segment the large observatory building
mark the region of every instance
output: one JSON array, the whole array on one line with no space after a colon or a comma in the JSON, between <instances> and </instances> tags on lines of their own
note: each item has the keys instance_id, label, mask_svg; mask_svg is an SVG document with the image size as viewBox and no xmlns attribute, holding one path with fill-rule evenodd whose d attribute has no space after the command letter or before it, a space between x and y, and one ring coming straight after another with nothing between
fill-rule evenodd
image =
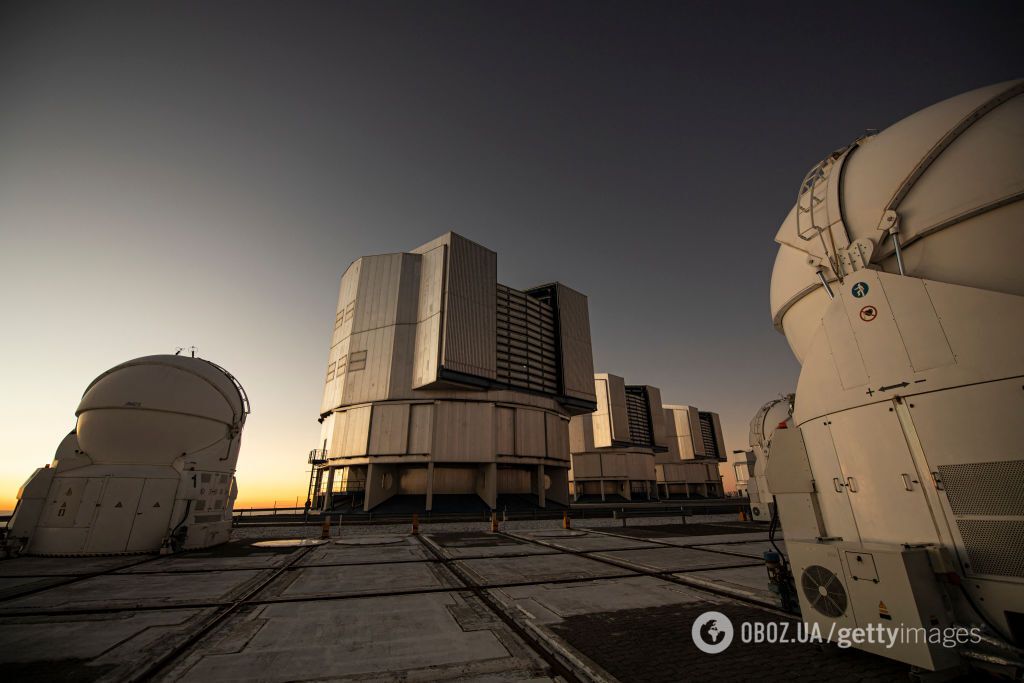
<instances>
[{"instance_id":1,"label":"large observatory building","mask_svg":"<svg viewBox=\"0 0 1024 683\"><path fill-rule=\"evenodd\" d=\"M723 494L718 466L725 452L718 415L689 406L662 404L660 388L647 385L627 385L622 377L601 372L594 379L597 407L595 413L576 416L570 421L570 448L572 452L571 489L574 499L583 502L632 501L700 497L717 497Z\"/></svg>"},{"instance_id":2,"label":"large observatory building","mask_svg":"<svg viewBox=\"0 0 1024 683\"><path fill-rule=\"evenodd\" d=\"M342 276L320 412L322 431L319 447L311 453L310 505L327 510L360 508L368 512L384 503L406 510L496 508L501 497L506 505L568 504L569 418L595 409L592 356L587 298L558 282L520 291L497 282L497 253L451 232L409 252L369 256L355 260Z\"/></svg>"}]
</instances>

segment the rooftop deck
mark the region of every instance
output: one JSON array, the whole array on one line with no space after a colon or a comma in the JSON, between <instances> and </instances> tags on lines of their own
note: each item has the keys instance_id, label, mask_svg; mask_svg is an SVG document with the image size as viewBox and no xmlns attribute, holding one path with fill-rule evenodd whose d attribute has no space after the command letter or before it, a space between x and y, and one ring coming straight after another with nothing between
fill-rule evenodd
<instances>
[{"instance_id":1,"label":"rooftop deck","mask_svg":"<svg viewBox=\"0 0 1024 683\"><path fill-rule=\"evenodd\" d=\"M693 618L712 608L738 622L792 619L775 610L760 555L768 546L765 526L737 521L731 514L680 524L680 519L649 519L624 528L619 520L587 520L566 531L554 520L509 522L495 535L484 523L423 525L420 535L409 535L408 525L345 527L327 543L293 548L267 548L254 545L260 539L319 535L319 527L250 527L238 530L232 543L211 550L166 557L22 558L0 561L0 657L7 680L233 680L284 681L307 680L635 680L652 681L762 679L860 681L905 678L908 667L856 651L816 645L746 645L737 640L721 655L703 654L690 641Z\"/></svg>"}]
</instances>

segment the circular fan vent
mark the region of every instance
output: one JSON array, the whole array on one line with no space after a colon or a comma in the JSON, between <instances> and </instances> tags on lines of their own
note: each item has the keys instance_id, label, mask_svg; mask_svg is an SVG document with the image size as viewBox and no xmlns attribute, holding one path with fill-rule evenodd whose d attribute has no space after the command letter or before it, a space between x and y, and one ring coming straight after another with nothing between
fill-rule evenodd
<instances>
[{"instance_id":1,"label":"circular fan vent","mask_svg":"<svg viewBox=\"0 0 1024 683\"><path fill-rule=\"evenodd\" d=\"M839 578L830 570L819 565L811 565L803 571L801 579L802 589L807 600L816 611L828 617L839 617L845 613L848 602L846 592Z\"/></svg>"}]
</instances>

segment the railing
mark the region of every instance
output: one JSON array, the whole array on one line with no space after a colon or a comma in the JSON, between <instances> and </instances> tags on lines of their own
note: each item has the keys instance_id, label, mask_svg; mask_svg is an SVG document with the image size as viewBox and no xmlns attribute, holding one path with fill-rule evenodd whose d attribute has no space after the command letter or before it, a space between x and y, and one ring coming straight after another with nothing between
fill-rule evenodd
<instances>
[{"instance_id":1,"label":"railing","mask_svg":"<svg viewBox=\"0 0 1024 683\"><path fill-rule=\"evenodd\" d=\"M328 453L326 449L314 449L309 452L308 459L308 464L315 465L326 464Z\"/></svg>"},{"instance_id":2,"label":"railing","mask_svg":"<svg viewBox=\"0 0 1024 683\"><path fill-rule=\"evenodd\" d=\"M653 501L585 504L574 503L568 510L573 519L662 517L680 515L699 518L705 515L749 511L749 499L744 496ZM234 510L234 523L252 525L286 525L321 524L324 515L331 515L334 524L385 524L404 523L412 517L410 512L364 512L354 510L342 513L335 511L324 512L317 507L307 511L302 507L283 508L250 508ZM522 510L503 509L499 506L497 513L506 521L561 519L566 508ZM490 511L482 512L420 512L419 517L422 522L439 522L490 521ZM273 522L266 517L278 517Z\"/></svg>"}]
</instances>

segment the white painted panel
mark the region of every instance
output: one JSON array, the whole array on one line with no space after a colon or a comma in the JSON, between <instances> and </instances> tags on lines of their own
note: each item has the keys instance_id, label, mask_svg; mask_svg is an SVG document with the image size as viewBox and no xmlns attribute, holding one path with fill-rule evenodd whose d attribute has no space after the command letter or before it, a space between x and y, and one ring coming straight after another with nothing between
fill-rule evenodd
<instances>
[{"instance_id":1,"label":"white painted panel","mask_svg":"<svg viewBox=\"0 0 1024 683\"><path fill-rule=\"evenodd\" d=\"M557 287L559 326L561 340L563 385L566 396L595 401L593 378L594 373L588 305L586 296L560 284Z\"/></svg>"},{"instance_id":2,"label":"white painted panel","mask_svg":"<svg viewBox=\"0 0 1024 683\"><path fill-rule=\"evenodd\" d=\"M899 278L899 280L881 279L880 284L885 288L885 294L892 311L898 329L905 346L914 370L918 372L955 363L954 357L926 288L924 281L914 278Z\"/></svg>"},{"instance_id":3,"label":"white painted panel","mask_svg":"<svg viewBox=\"0 0 1024 683\"><path fill-rule=\"evenodd\" d=\"M534 456L543 457L546 453L545 414L541 411L520 408L516 410L516 454L522 456Z\"/></svg>"},{"instance_id":4,"label":"white painted panel","mask_svg":"<svg viewBox=\"0 0 1024 683\"><path fill-rule=\"evenodd\" d=\"M442 364L447 369L489 379L495 379L496 347L496 316L497 256L493 251L455 234L451 234L447 262L445 310L443 323Z\"/></svg>"},{"instance_id":5,"label":"white painted panel","mask_svg":"<svg viewBox=\"0 0 1024 683\"><path fill-rule=\"evenodd\" d=\"M601 453L601 468L603 476L614 477L625 477L627 473L625 458L622 454L616 453Z\"/></svg>"},{"instance_id":6,"label":"white painted panel","mask_svg":"<svg viewBox=\"0 0 1024 683\"><path fill-rule=\"evenodd\" d=\"M490 403L440 401L435 404L435 436L432 457L433 461L486 461L493 460L495 447L493 427L494 404Z\"/></svg>"},{"instance_id":7,"label":"white painted panel","mask_svg":"<svg viewBox=\"0 0 1024 683\"><path fill-rule=\"evenodd\" d=\"M144 479L109 477L96 519L85 545L84 551L95 553L117 553L124 552L126 548L144 483Z\"/></svg>"},{"instance_id":8,"label":"white painted panel","mask_svg":"<svg viewBox=\"0 0 1024 683\"><path fill-rule=\"evenodd\" d=\"M179 479L146 479L135 513L135 516L127 546L127 551L152 551L159 548L169 528L170 517L174 504L175 492L179 483Z\"/></svg>"},{"instance_id":9,"label":"white painted panel","mask_svg":"<svg viewBox=\"0 0 1024 683\"><path fill-rule=\"evenodd\" d=\"M409 404L377 404L372 407L371 432L368 452L375 455L406 454L407 448L409 425Z\"/></svg>"},{"instance_id":10,"label":"white painted panel","mask_svg":"<svg viewBox=\"0 0 1024 683\"><path fill-rule=\"evenodd\" d=\"M852 479L847 489L862 541L894 543L937 543L939 539L924 494L928 479L918 474L896 414L890 402L883 402L835 414L829 418L833 442L844 474Z\"/></svg>"},{"instance_id":11,"label":"white painted panel","mask_svg":"<svg viewBox=\"0 0 1024 683\"><path fill-rule=\"evenodd\" d=\"M371 406L363 406L345 411L346 417L339 455L346 456L365 455L367 450L371 412Z\"/></svg>"},{"instance_id":12,"label":"white painted panel","mask_svg":"<svg viewBox=\"0 0 1024 683\"><path fill-rule=\"evenodd\" d=\"M563 459L568 459L569 455L569 448L568 421L552 413L545 413L546 443L547 456L551 458Z\"/></svg>"},{"instance_id":13,"label":"white painted panel","mask_svg":"<svg viewBox=\"0 0 1024 683\"><path fill-rule=\"evenodd\" d=\"M408 441L408 453L413 454L429 454L432 449L433 427L433 416L434 404L429 403L425 404L412 404L410 408L409 434Z\"/></svg>"},{"instance_id":14,"label":"white painted panel","mask_svg":"<svg viewBox=\"0 0 1024 683\"><path fill-rule=\"evenodd\" d=\"M496 417L495 422L496 452L500 455L515 455L515 409L510 407L502 406L497 406L495 412Z\"/></svg>"},{"instance_id":15,"label":"white painted panel","mask_svg":"<svg viewBox=\"0 0 1024 683\"><path fill-rule=\"evenodd\" d=\"M842 485L845 481L845 475L840 467L831 434L824 418L809 421L800 427L820 505L820 509L827 536L840 537L847 542L860 542L860 537L854 517L846 487Z\"/></svg>"}]
</instances>

